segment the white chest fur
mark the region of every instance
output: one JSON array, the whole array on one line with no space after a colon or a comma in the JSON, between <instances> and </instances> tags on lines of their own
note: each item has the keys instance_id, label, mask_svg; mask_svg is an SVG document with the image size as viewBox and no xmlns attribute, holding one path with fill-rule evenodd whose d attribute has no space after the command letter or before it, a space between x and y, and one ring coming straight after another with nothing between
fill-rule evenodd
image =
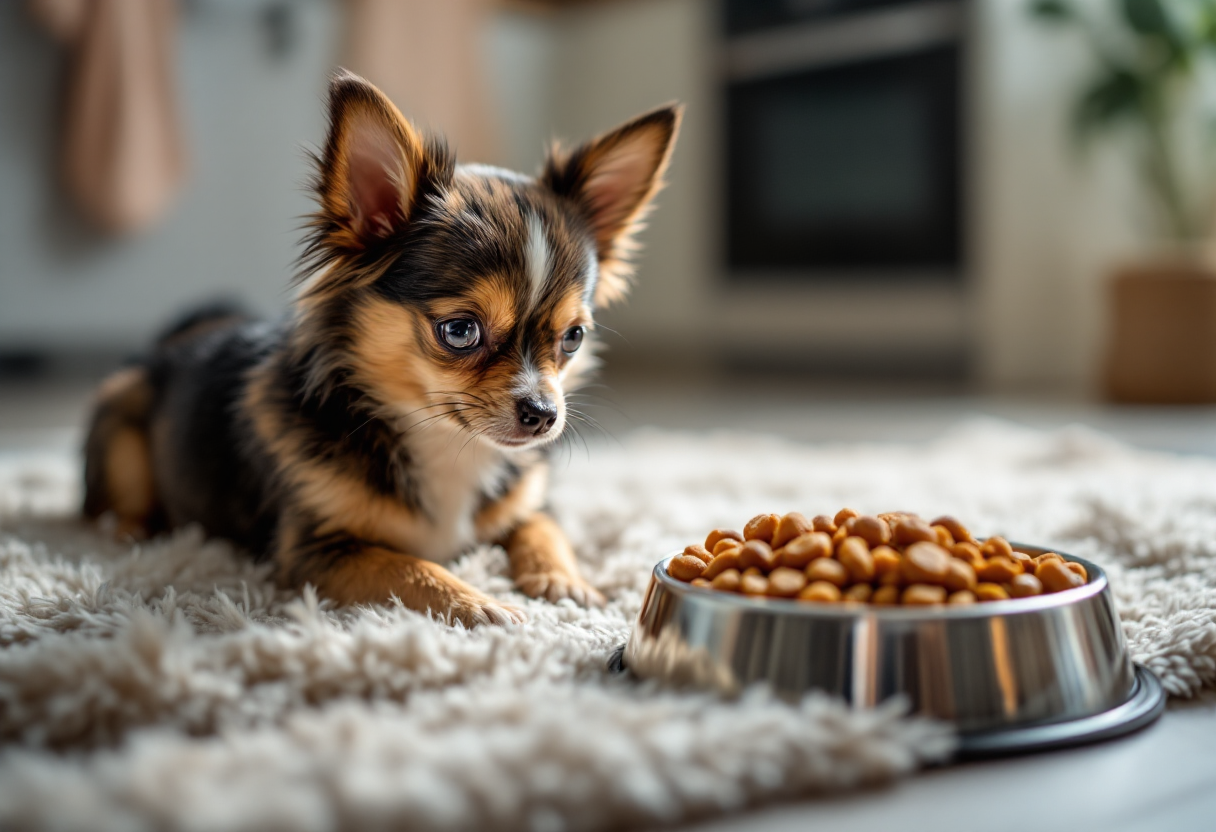
<instances>
[{"instance_id":1,"label":"white chest fur","mask_svg":"<svg viewBox=\"0 0 1216 832\"><path fill-rule=\"evenodd\" d=\"M425 435L408 443L411 479L422 510L413 523L399 531L403 539L394 542L412 555L445 564L476 543L475 518L484 494L497 492L505 472L506 462L503 452L477 439L469 440L469 434L454 427L436 425L434 429L424 431Z\"/></svg>"}]
</instances>

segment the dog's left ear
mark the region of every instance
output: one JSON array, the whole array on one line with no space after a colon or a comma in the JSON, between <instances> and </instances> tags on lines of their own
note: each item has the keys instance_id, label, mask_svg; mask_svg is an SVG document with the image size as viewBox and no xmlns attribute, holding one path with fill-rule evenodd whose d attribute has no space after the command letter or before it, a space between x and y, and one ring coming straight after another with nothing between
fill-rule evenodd
<instances>
[{"instance_id":1,"label":"dog's left ear","mask_svg":"<svg viewBox=\"0 0 1216 832\"><path fill-rule=\"evenodd\" d=\"M554 147L544 166L540 181L559 195L572 199L588 220L595 238L600 270L594 301L598 308L624 297L632 271L628 259L636 247L634 236L641 227L653 196L661 189L682 116L683 105L669 104L637 117L569 152Z\"/></svg>"}]
</instances>

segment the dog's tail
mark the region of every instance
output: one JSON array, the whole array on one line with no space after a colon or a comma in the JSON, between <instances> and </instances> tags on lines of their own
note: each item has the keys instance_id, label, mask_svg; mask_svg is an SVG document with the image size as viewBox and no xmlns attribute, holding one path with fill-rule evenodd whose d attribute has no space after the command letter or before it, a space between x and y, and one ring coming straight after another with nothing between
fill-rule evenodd
<instances>
[{"instance_id":1,"label":"dog's tail","mask_svg":"<svg viewBox=\"0 0 1216 832\"><path fill-rule=\"evenodd\" d=\"M111 511L116 517L118 534L140 537L155 533L163 524L163 514L156 494L151 452L151 413L155 396L157 354L218 328L230 326L249 318L239 305L228 301L217 301L200 306L181 316L155 338L152 354L132 361L101 383L88 430L85 447L85 481L84 514L94 518Z\"/></svg>"},{"instance_id":2,"label":"dog's tail","mask_svg":"<svg viewBox=\"0 0 1216 832\"><path fill-rule=\"evenodd\" d=\"M153 392L146 367L135 365L118 371L105 380L99 389L86 439L84 472L85 492L83 509L86 516L93 518L112 511L116 516L119 534L142 537L155 531L158 514L152 467L149 436L149 420Z\"/></svg>"},{"instance_id":3,"label":"dog's tail","mask_svg":"<svg viewBox=\"0 0 1216 832\"><path fill-rule=\"evenodd\" d=\"M251 319L249 315L238 302L225 299L220 299L198 306L182 315L158 334L154 342L157 350L188 340L213 329Z\"/></svg>"}]
</instances>

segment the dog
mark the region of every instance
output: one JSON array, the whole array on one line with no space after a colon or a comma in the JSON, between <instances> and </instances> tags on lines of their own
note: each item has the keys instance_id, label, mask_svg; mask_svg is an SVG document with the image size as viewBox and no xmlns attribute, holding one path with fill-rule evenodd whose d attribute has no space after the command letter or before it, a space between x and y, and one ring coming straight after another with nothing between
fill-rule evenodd
<instances>
[{"instance_id":1,"label":"dog","mask_svg":"<svg viewBox=\"0 0 1216 832\"><path fill-rule=\"evenodd\" d=\"M309 585L338 604L378 603L396 597L407 607L467 626L524 621L521 609L496 601L450 573L443 565L479 543L505 547L516 587L529 597L600 605L603 597L579 573L570 544L545 508L549 453L570 419L565 399L594 366L594 312L627 294L638 229L663 181L683 112L675 103L650 111L570 151L554 145L536 178L480 164L458 165L442 139L422 135L374 85L343 70L328 85L328 139L315 159L314 199L291 314L280 324L261 322L221 307L200 310L161 335L147 357L107 378L100 387L85 446L85 515L113 515L118 534L140 537L191 523L273 563L276 579L286 586Z\"/></svg>"}]
</instances>

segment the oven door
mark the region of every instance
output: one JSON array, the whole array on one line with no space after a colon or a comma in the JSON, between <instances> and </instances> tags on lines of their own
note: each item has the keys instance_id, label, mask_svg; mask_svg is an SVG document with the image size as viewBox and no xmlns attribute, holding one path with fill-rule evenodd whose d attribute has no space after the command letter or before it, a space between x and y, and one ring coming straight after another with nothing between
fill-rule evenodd
<instances>
[{"instance_id":1,"label":"oven door","mask_svg":"<svg viewBox=\"0 0 1216 832\"><path fill-rule=\"evenodd\" d=\"M963 254L960 103L962 56L959 10L955 4L930 3L749 35L728 44L727 127L727 221L728 275L736 282L778 277L808 283L899 279L900 275L932 275L934 280L961 280Z\"/></svg>"}]
</instances>

